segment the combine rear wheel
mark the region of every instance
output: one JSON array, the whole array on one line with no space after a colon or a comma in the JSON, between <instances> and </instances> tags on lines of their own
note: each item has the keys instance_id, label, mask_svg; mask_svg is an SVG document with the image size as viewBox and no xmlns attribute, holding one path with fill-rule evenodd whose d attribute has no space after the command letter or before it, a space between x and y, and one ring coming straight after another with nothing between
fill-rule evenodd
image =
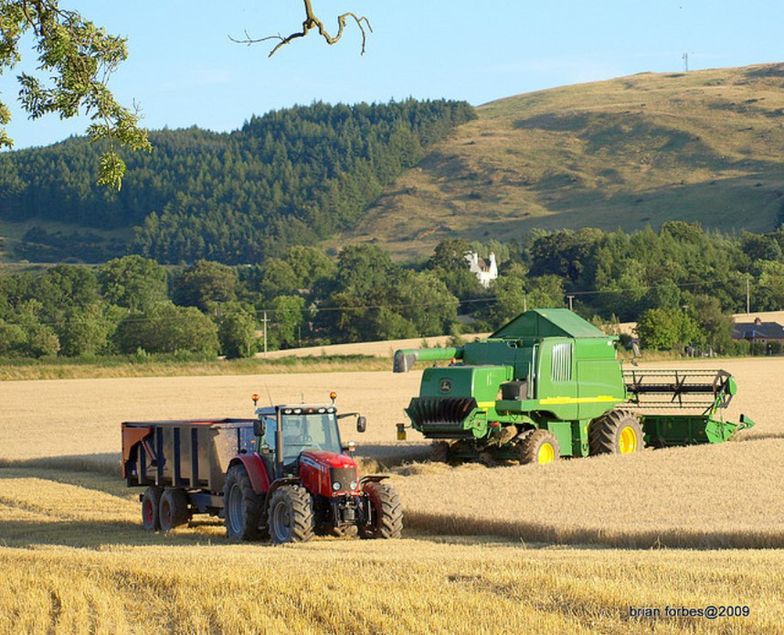
<instances>
[{"instance_id":1,"label":"combine rear wheel","mask_svg":"<svg viewBox=\"0 0 784 635\"><path fill-rule=\"evenodd\" d=\"M284 485L275 490L270 501L268 512L268 525L271 539L274 544L293 542L306 542L313 537L315 528L312 497L304 488L298 485Z\"/></svg>"},{"instance_id":2,"label":"combine rear wheel","mask_svg":"<svg viewBox=\"0 0 784 635\"><path fill-rule=\"evenodd\" d=\"M633 413L623 410L612 410L591 422L589 429L590 455L605 454L630 454L642 450L644 446L643 433L638 419Z\"/></svg>"},{"instance_id":3,"label":"combine rear wheel","mask_svg":"<svg viewBox=\"0 0 784 635\"><path fill-rule=\"evenodd\" d=\"M262 515L263 505L263 498L255 493L245 468L241 465L234 465L228 471L224 487L224 521L227 531L228 538L234 540L253 540L263 537L263 532L259 527Z\"/></svg>"},{"instance_id":4,"label":"combine rear wheel","mask_svg":"<svg viewBox=\"0 0 784 635\"><path fill-rule=\"evenodd\" d=\"M159 510L159 517L160 527L162 531L167 532L188 522L189 517L187 496L184 490L180 489L166 489L163 493L160 499Z\"/></svg>"},{"instance_id":5,"label":"combine rear wheel","mask_svg":"<svg viewBox=\"0 0 784 635\"><path fill-rule=\"evenodd\" d=\"M403 511L399 496L391 486L384 483L372 481L365 484L363 488L369 499L372 508L373 518L371 524L359 528L359 536L364 539L389 539L401 537L403 526Z\"/></svg>"},{"instance_id":6,"label":"combine rear wheel","mask_svg":"<svg viewBox=\"0 0 784 635\"><path fill-rule=\"evenodd\" d=\"M521 464L534 464L543 465L555 462L560 458L560 451L558 442L554 435L547 430L541 429L537 429L524 434L517 447L518 451L519 460Z\"/></svg>"},{"instance_id":7,"label":"combine rear wheel","mask_svg":"<svg viewBox=\"0 0 784 635\"><path fill-rule=\"evenodd\" d=\"M142 521L144 529L148 531L155 531L160 530L159 507L161 496L163 492L163 488L150 486L146 488L142 500Z\"/></svg>"}]
</instances>

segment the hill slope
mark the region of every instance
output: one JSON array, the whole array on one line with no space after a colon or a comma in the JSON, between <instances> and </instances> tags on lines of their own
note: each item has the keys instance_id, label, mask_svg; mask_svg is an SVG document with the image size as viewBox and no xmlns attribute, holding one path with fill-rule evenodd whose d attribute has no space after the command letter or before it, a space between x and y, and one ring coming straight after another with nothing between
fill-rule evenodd
<instances>
[{"instance_id":1,"label":"hill slope","mask_svg":"<svg viewBox=\"0 0 784 635\"><path fill-rule=\"evenodd\" d=\"M784 191L784 64L668 74L645 73L606 81L558 88L501 99L477 108L479 119L462 125L446 140L432 147L421 163L398 178L346 237L353 242L377 242L392 248L400 256L427 255L438 241L448 237L509 240L535 228L585 227L636 229L650 223L654 228L670 218L698 221L707 227L767 231L780 222Z\"/></svg>"}]
</instances>

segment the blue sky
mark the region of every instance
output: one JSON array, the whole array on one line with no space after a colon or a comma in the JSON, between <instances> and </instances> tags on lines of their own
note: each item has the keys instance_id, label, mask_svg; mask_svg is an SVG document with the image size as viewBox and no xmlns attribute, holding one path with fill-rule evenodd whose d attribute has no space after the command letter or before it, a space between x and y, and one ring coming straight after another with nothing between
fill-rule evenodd
<instances>
[{"instance_id":1,"label":"blue sky","mask_svg":"<svg viewBox=\"0 0 784 635\"><path fill-rule=\"evenodd\" d=\"M235 129L253 114L321 99L330 102L384 101L409 97L465 99L475 105L521 92L648 71L681 71L683 52L688 52L691 69L783 61L784 2L779 1L615 0L560 1L444 0L419 1L314 0L315 9L331 27L338 12L350 9L367 16L373 25L365 56L360 56L359 32L352 25L340 46L329 47L313 35L284 47L270 60L266 43L247 48L230 42L228 35L241 36L246 28L253 36L292 32L302 20L302 0L240 0L219 3L202 0L139 0L135 2L77 1L62 0L62 6L77 9L111 32L127 36L130 56L109 84L124 104L139 103L148 128L197 126L222 131ZM53 116L31 123L13 104L18 89L14 72L0 76L0 95L12 108L13 119L8 129L18 148L47 144L84 131L85 120L61 121Z\"/></svg>"}]
</instances>

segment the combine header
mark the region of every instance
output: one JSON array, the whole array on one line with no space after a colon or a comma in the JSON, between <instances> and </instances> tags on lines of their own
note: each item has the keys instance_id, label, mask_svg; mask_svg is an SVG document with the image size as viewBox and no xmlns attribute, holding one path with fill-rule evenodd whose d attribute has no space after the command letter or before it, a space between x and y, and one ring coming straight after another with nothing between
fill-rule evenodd
<instances>
[{"instance_id":1,"label":"combine header","mask_svg":"<svg viewBox=\"0 0 784 635\"><path fill-rule=\"evenodd\" d=\"M414 429L433 440L433 459L438 460L485 458L517 460L522 463L549 463L563 456L583 456L607 453L632 454L647 445L658 447L725 441L738 431L754 424L743 415L739 423L724 422L720 415L738 389L734 380L727 371L634 370L623 373L615 351L616 336L609 336L565 308L525 312L482 341L451 348L398 350L394 359L394 372L406 372L418 361L451 360L450 366L424 369L419 396L412 399L406 411ZM405 424L399 424L399 438L405 438ZM682 414L685 407L699 410L692 414ZM655 415L643 411L643 407L659 410Z\"/></svg>"}]
</instances>

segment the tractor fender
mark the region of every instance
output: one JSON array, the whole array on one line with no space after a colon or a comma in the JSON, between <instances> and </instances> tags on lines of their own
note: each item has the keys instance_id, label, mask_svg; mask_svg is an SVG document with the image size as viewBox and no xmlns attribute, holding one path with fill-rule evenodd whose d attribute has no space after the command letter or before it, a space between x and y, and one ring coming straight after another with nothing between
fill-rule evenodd
<instances>
[{"instance_id":1,"label":"tractor fender","mask_svg":"<svg viewBox=\"0 0 784 635\"><path fill-rule=\"evenodd\" d=\"M265 464L260 456L255 453L241 454L237 455L231 461L229 467L239 464L242 464L247 473L255 494L266 494L270 488L270 481Z\"/></svg>"},{"instance_id":2,"label":"tractor fender","mask_svg":"<svg viewBox=\"0 0 784 635\"><path fill-rule=\"evenodd\" d=\"M388 475L379 474L375 475L368 475L364 476L359 479L359 483L360 487L364 484L370 482L379 482L387 479L391 477Z\"/></svg>"}]
</instances>

